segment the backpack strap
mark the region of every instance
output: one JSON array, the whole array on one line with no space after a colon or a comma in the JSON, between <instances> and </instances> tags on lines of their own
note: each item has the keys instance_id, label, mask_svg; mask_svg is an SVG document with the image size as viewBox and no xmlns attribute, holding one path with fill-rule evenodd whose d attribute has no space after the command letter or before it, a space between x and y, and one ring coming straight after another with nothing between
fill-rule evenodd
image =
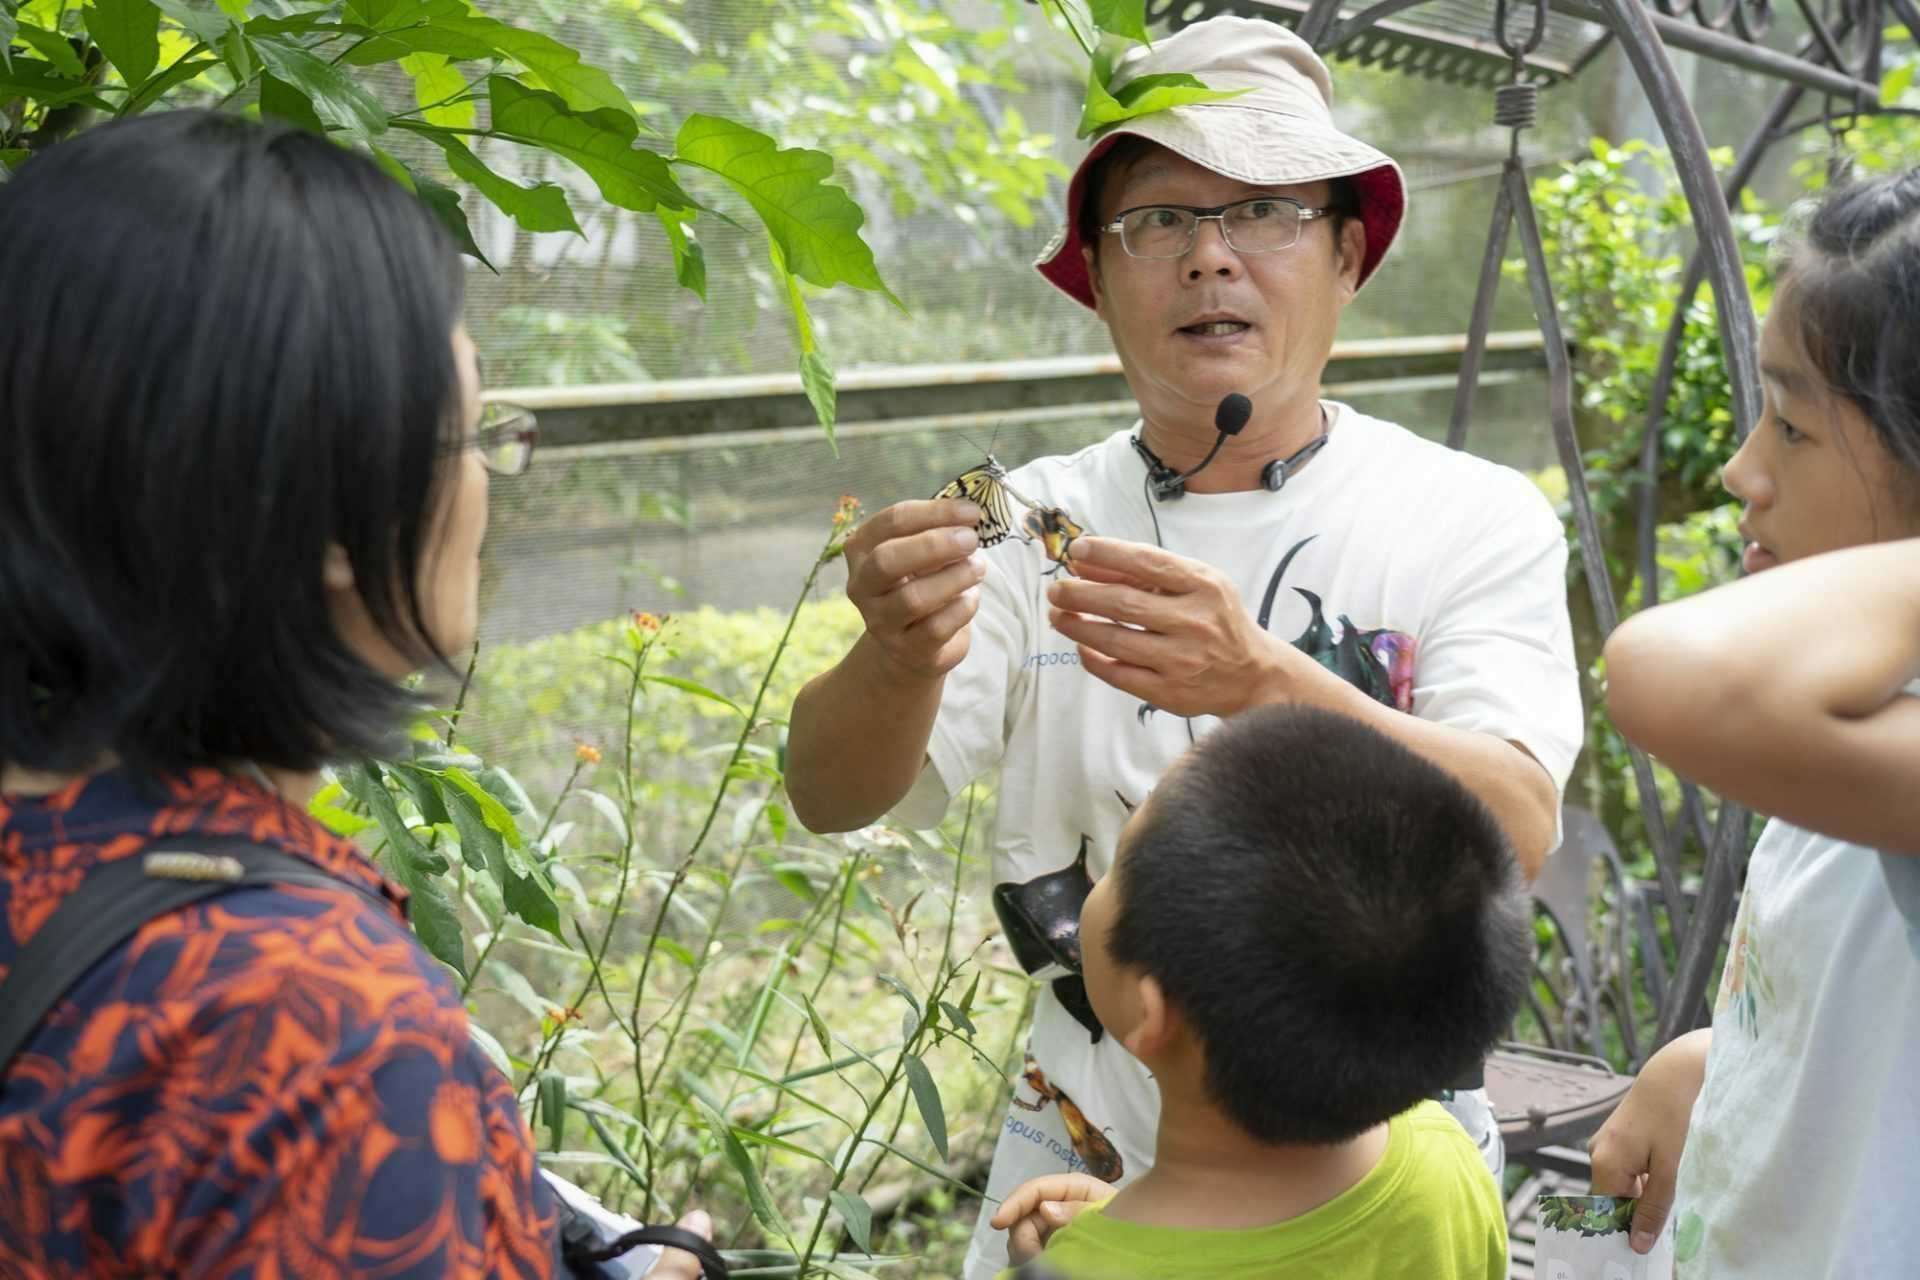
<instances>
[{"instance_id":1,"label":"backpack strap","mask_svg":"<svg viewBox=\"0 0 1920 1280\"><path fill-rule=\"evenodd\" d=\"M194 836L190 847L152 847L142 854L96 866L23 947L0 987L0 1092L10 1065L60 999L94 966L124 944L146 923L189 905L239 888L297 885L357 892L386 908L385 899L302 858L246 838Z\"/></svg>"}]
</instances>

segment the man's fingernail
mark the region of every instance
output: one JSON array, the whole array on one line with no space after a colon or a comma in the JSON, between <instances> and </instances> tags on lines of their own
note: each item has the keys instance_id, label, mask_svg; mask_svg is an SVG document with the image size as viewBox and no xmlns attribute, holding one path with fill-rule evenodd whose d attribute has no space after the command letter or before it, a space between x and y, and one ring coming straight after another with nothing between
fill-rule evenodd
<instances>
[{"instance_id":1,"label":"man's fingernail","mask_svg":"<svg viewBox=\"0 0 1920 1280\"><path fill-rule=\"evenodd\" d=\"M1638 1229L1631 1232L1630 1239L1630 1246L1635 1252L1645 1253L1651 1250L1656 1238L1656 1233L1642 1229Z\"/></svg>"},{"instance_id":2,"label":"man's fingernail","mask_svg":"<svg viewBox=\"0 0 1920 1280\"><path fill-rule=\"evenodd\" d=\"M958 528L953 531L952 537L955 548L963 553L972 552L978 545L979 539L976 531L971 528Z\"/></svg>"}]
</instances>

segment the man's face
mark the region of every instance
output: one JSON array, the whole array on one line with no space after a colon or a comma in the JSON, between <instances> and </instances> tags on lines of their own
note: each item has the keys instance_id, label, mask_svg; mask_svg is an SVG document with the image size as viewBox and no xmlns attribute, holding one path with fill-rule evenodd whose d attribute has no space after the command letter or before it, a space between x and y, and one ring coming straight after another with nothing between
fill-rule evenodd
<instances>
[{"instance_id":1,"label":"man's face","mask_svg":"<svg viewBox=\"0 0 1920 1280\"><path fill-rule=\"evenodd\" d=\"M1251 397L1259 408L1316 393L1342 310L1356 290L1365 232L1358 219L1347 219L1338 246L1330 217L1305 222L1292 248L1244 255L1226 244L1219 221L1202 222L1190 252L1177 259L1139 259L1126 254L1117 233L1102 233L1098 253L1085 248L1097 312L1108 326L1131 388L1146 419L1164 424L1194 423L1209 429L1219 399L1234 391ZM1332 195L1330 183L1256 186L1217 174L1157 146L1139 159L1109 174L1098 211L1102 224L1139 205L1163 203L1210 207L1262 195L1288 196L1311 208L1324 207Z\"/></svg>"}]
</instances>

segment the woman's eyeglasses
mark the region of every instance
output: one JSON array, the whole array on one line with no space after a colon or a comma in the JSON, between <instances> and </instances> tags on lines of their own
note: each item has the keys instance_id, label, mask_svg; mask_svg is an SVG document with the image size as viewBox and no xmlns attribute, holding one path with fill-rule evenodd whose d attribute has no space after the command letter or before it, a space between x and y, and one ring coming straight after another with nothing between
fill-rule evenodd
<instances>
[{"instance_id":1,"label":"woman's eyeglasses","mask_svg":"<svg viewBox=\"0 0 1920 1280\"><path fill-rule=\"evenodd\" d=\"M459 443L458 449L474 448L479 450L483 464L490 473L503 476L519 476L528 469L538 436L537 421L532 411L520 406L496 402L487 404L473 433Z\"/></svg>"}]
</instances>

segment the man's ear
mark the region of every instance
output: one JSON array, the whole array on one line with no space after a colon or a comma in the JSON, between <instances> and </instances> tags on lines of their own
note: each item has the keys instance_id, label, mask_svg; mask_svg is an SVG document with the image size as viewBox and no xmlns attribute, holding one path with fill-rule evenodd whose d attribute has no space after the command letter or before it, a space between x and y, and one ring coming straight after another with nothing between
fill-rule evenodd
<instances>
[{"instance_id":1,"label":"man's ear","mask_svg":"<svg viewBox=\"0 0 1920 1280\"><path fill-rule=\"evenodd\" d=\"M1366 256L1367 236L1364 220L1357 216L1349 216L1342 220L1338 242L1340 303L1343 307L1354 298L1359 286L1359 275Z\"/></svg>"},{"instance_id":2,"label":"man's ear","mask_svg":"<svg viewBox=\"0 0 1920 1280\"><path fill-rule=\"evenodd\" d=\"M1143 974L1135 978L1134 1007L1138 1014L1132 1025L1122 1037L1122 1044L1137 1058L1146 1061L1163 1056L1179 1036L1183 1024L1176 1010L1168 1000L1159 980L1151 975Z\"/></svg>"},{"instance_id":3,"label":"man's ear","mask_svg":"<svg viewBox=\"0 0 1920 1280\"><path fill-rule=\"evenodd\" d=\"M1098 255L1090 245L1083 244L1080 251L1085 265L1096 314L1104 321L1104 289L1098 266Z\"/></svg>"},{"instance_id":4,"label":"man's ear","mask_svg":"<svg viewBox=\"0 0 1920 1280\"><path fill-rule=\"evenodd\" d=\"M356 586L356 580L349 556L344 547L337 543L329 542L323 554L323 586L326 590L336 592L353 591Z\"/></svg>"}]
</instances>

